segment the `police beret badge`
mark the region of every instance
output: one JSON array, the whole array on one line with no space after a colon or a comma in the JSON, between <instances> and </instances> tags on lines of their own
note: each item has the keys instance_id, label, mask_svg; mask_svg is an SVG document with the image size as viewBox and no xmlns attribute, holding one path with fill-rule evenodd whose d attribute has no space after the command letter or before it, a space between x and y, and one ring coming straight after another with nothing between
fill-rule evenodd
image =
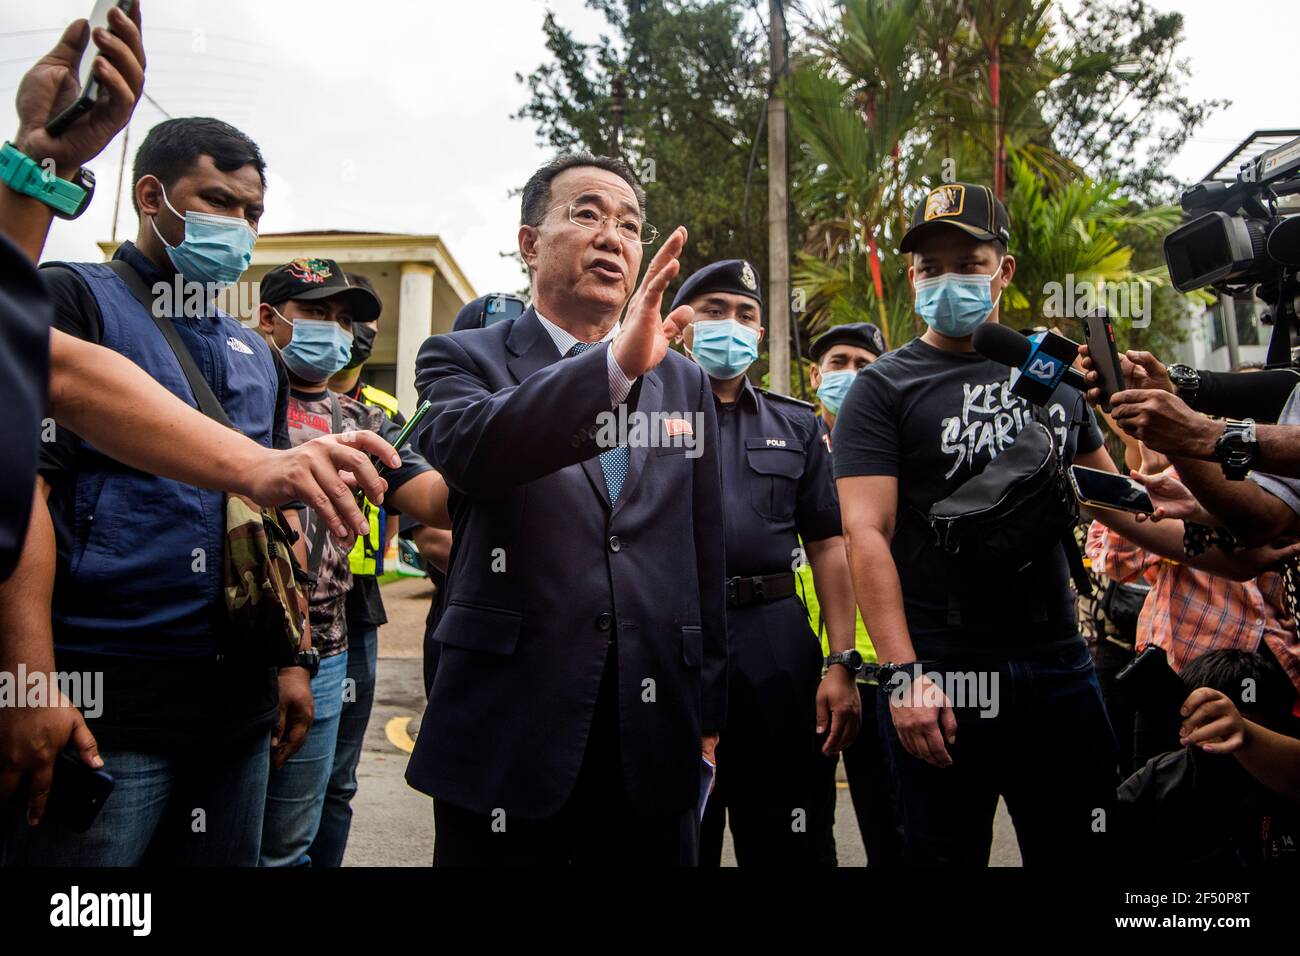
<instances>
[{"instance_id":1,"label":"police beret badge","mask_svg":"<svg viewBox=\"0 0 1300 956\"><path fill-rule=\"evenodd\" d=\"M757 291L757 281L753 269L746 260L742 265L740 276L741 281L748 289Z\"/></svg>"}]
</instances>

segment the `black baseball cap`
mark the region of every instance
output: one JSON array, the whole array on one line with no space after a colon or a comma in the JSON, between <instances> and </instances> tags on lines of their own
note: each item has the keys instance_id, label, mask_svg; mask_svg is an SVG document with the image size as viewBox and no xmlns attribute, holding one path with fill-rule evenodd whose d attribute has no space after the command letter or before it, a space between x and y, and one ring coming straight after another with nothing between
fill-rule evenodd
<instances>
[{"instance_id":1,"label":"black baseball cap","mask_svg":"<svg viewBox=\"0 0 1300 956\"><path fill-rule=\"evenodd\" d=\"M912 252L920 239L935 229L947 226L958 228L979 240L1000 242L1004 250L1009 246L1010 234L1009 216L1004 206L988 186L966 183L945 183L930 190L914 211L909 228L902 238L899 247L901 253Z\"/></svg>"},{"instance_id":2,"label":"black baseball cap","mask_svg":"<svg viewBox=\"0 0 1300 956\"><path fill-rule=\"evenodd\" d=\"M817 362L831 348L839 344L845 344L863 348L878 357L887 351L883 334L874 323L862 322L841 324L833 327L812 341L809 350L810 360Z\"/></svg>"},{"instance_id":3,"label":"black baseball cap","mask_svg":"<svg viewBox=\"0 0 1300 956\"><path fill-rule=\"evenodd\" d=\"M382 307L380 302L373 292L352 282L335 260L320 258L300 258L271 269L262 277L259 287L260 301L273 306L291 300L316 300L345 295L350 301L353 322L366 322L378 320Z\"/></svg>"}]
</instances>

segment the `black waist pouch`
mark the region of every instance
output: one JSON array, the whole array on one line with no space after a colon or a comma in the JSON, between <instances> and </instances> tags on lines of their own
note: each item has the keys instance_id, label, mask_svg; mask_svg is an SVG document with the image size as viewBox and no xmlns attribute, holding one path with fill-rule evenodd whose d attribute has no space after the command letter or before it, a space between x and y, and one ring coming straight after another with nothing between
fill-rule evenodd
<instances>
[{"instance_id":1,"label":"black waist pouch","mask_svg":"<svg viewBox=\"0 0 1300 956\"><path fill-rule=\"evenodd\" d=\"M1082 563L1072 531L1078 519L1078 504L1069 485L1051 428L1036 420L1028 423L1011 445L951 494L933 505L925 519L950 564L950 571L961 579L984 579L1001 569L1020 573L1064 545L1077 588L1091 595L1091 583L1081 583ZM949 624L960 624L960 599L954 593L950 597Z\"/></svg>"}]
</instances>

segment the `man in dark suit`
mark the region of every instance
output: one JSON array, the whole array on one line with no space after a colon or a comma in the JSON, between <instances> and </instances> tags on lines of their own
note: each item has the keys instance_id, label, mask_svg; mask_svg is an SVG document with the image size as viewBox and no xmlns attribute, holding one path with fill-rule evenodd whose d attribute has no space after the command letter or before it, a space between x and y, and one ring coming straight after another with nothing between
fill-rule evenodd
<instances>
[{"instance_id":1,"label":"man in dark suit","mask_svg":"<svg viewBox=\"0 0 1300 956\"><path fill-rule=\"evenodd\" d=\"M523 190L519 250L530 271L533 305L519 319L427 339L417 359L417 389L434 407L420 439L421 450L447 477L454 534L446 597L435 635L440 655L407 780L435 798L435 865L540 865L624 862L695 864L703 758L711 760L727 702L724 562L716 413L708 379L700 368L669 349L694 314L687 305L662 318L662 295L676 272L687 232L680 227L667 238L632 296L645 245L658 234L644 220L644 195L630 170L617 160L585 155L560 158L535 173Z\"/></svg>"}]
</instances>

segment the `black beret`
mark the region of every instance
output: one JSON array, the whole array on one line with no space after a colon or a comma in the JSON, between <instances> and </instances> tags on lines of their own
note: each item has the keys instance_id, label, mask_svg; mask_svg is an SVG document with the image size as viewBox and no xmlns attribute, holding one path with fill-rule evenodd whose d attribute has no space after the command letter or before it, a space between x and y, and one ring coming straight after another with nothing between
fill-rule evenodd
<instances>
[{"instance_id":1,"label":"black beret","mask_svg":"<svg viewBox=\"0 0 1300 956\"><path fill-rule=\"evenodd\" d=\"M882 332L876 325L866 322L841 324L834 326L813 341L810 346L809 354L813 361L819 361L822 355L835 345L846 344L863 348L879 357L887 350Z\"/></svg>"},{"instance_id":2,"label":"black beret","mask_svg":"<svg viewBox=\"0 0 1300 956\"><path fill-rule=\"evenodd\" d=\"M674 309L680 305L700 296L712 292L732 293L752 298L762 306L761 282L757 271L747 260L731 259L715 262L701 268L687 279L678 291L672 303Z\"/></svg>"}]
</instances>

